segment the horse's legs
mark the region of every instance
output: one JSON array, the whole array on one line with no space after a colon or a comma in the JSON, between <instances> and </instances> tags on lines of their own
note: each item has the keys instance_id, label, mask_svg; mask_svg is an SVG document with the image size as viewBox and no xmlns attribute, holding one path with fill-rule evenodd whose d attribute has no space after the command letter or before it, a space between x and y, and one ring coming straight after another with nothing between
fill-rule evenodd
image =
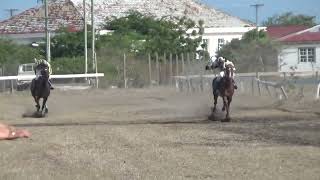
<instances>
[{"instance_id":1,"label":"horse's legs","mask_svg":"<svg viewBox=\"0 0 320 180\"><path fill-rule=\"evenodd\" d=\"M227 102L228 100L227 105L226 119L229 120L230 118L229 113L230 109L230 105L232 101L232 97L227 97Z\"/></svg>"},{"instance_id":2,"label":"horse's legs","mask_svg":"<svg viewBox=\"0 0 320 180\"><path fill-rule=\"evenodd\" d=\"M222 111L225 111L226 107L225 103L223 103Z\"/></svg>"},{"instance_id":3,"label":"horse's legs","mask_svg":"<svg viewBox=\"0 0 320 180\"><path fill-rule=\"evenodd\" d=\"M42 113L45 108L46 110L46 107L47 97L45 97L43 98L42 109Z\"/></svg>"},{"instance_id":4,"label":"horse's legs","mask_svg":"<svg viewBox=\"0 0 320 180\"><path fill-rule=\"evenodd\" d=\"M216 111L216 107L217 103L218 95L215 95L214 93L214 106L212 110L214 113Z\"/></svg>"},{"instance_id":5,"label":"horse's legs","mask_svg":"<svg viewBox=\"0 0 320 180\"><path fill-rule=\"evenodd\" d=\"M228 106L228 100L226 96L221 97L223 98L223 110L227 109L225 110L227 110L226 117L227 120L229 116L228 111L229 107Z\"/></svg>"},{"instance_id":6,"label":"horse's legs","mask_svg":"<svg viewBox=\"0 0 320 180\"><path fill-rule=\"evenodd\" d=\"M35 95L34 100L36 104L37 112L39 112L40 108L39 100L40 98L36 96Z\"/></svg>"}]
</instances>

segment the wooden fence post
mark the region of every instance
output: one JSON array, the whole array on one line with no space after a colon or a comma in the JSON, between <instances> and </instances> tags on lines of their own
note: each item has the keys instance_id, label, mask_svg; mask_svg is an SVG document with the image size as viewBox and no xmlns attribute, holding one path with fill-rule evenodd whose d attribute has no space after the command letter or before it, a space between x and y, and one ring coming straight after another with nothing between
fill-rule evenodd
<instances>
[{"instance_id":1,"label":"wooden fence post","mask_svg":"<svg viewBox=\"0 0 320 180\"><path fill-rule=\"evenodd\" d=\"M256 74L257 84L259 96L261 96L261 91L260 84L259 80L260 80L259 74L257 71Z\"/></svg>"},{"instance_id":2,"label":"wooden fence post","mask_svg":"<svg viewBox=\"0 0 320 180\"><path fill-rule=\"evenodd\" d=\"M283 95L284 95L285 99L288 99L288 97L285 91L283 86L280 87L282 88L280 88Z\"/></svg>"},{"instance_id":3,"label":"wooden fence post","mask_svg":"<svg viewBox=\"0 0 320 180\"><path fill-rule=\"evenodd\" d=\"M172 85L173 79L173 64L172 57L172 53L170 53L170 57L168 58L170 58L169 71L170 85Z\"/></svg>"},{"instance_id":4,"label":"wooden fence post","mask_svg":"<svg viewBox=\"0 0 320 180\"><path fill-rule=\"evenodd\" d=\"M269 96L272 96L268 85L266 83L265 87L267 91Z\"/></svg>"},{"instance_id":5,"label":"wooden fence post","mask_svg":"<svg viewBox=\"0 0 320 180\"><path fill-rule=\"evenodd\" d=\"M254 95L254 81L255 79L252 75L252 80L251 85L252 95Z\"/></svg>"},{"instance_id":6,"label":"wooden fence post","mask_svg":"<svg viewBox=\"0 0 320 180\"><path fill-rule=\"evenodd\" d=\"M157 81L157 85L161 84L160 83L160 74L159 59L157 51L155 55L156 55L156 67Z\"/></svg>"},{"instance_id":7,"label":"wooden fence post","mask_svg":"<svg viewBox=\"0 0 320 180\"><path fill-rule=\"evenodd\" d=\"M180 75L179 74L179 67L178 64L179 66L178 58L178 54L176 54L176 76Z\"/></svg>"},{"instance_id":8,"label":"wooden fence post","mask_svg":"<svg viewBox=\"0 0 320 180\"><path fill-rule=\"evenodd\" d=\"M181 57L182 67L182 74L185 75L185 68L184 55L185 54L181 53Z\"/></svg>"},{"instance_id":9,"label":"wooden fence post","mask_svg":"<svg viewBox=\"0 0 320 180\"><path fill-rule=\"evenodd\" d=\"M151 56L149 52L148 57L148 66L149 80L149 85L152 86L152 78L151 63Z\"/></svg>"},{"instance_id":10,"label":"wooden fence post","mask_svg":"<svg viewBox=\"0 0 320 180\"><path fill-rule=\"evenodd\" d=\"M123 61L123 69L124 83L124 88L127 88L127 81L126 66L126 55L124 52Z\"/></svg>"},{"instance_id":11,"label":"wooden fence post","mask_svg":"<svg viewBox=\"0 0 320 180\"><path fill-rule=\"evenodd\" d=\"M164 71L163 69L164 75L164 84L167 85L168 81L167 65L166 53L164 53L163 57Z\"/></svg>"}]
</instances>

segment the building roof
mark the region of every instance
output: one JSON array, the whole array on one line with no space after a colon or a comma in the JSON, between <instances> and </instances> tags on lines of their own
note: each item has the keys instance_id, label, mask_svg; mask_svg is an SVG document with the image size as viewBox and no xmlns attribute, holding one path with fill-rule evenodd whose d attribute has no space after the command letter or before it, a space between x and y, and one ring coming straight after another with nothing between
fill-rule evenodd
<instances>
[{"instance_id":1,"label":"building roof","mask_svg":"<svg viewBox=\"0 0 320 180\"><path fill-rule=\"evenodd\" d=\"M290 34L281 38L279 38L280 42L289 43L309 43L320 42L320 25L319 25L312 27L308 29L307 29L297 32Z\"/></svg>"},{"instance_id":2,"label":"building roof","mask_svg":"<svg viewBox=\"0 0 320 180\"><path fill-rule=\"evenodd\" d=\"M292 25L290 26L271 26L267 27L267 33L271 38L276 39L286 36L290 34L298 32L303 30L308 29L308 26L298 25Z\"/></svg>"},{"instance_id":3,"label":"building roof","mask_svg":"<svg viewBox=\"0 0 320 180\"><path fill-rule=\"evenodd\" d=\"M292 36L289 37L284 39L280 40L281 42L290 43L301 43L310 42L308 43L315 42L320 42L320 32L306 32L304 33Z\"/></svg>"},{"instance_id":4,"label":"building roof","mask_svg":"<svg viewBox=\"0 0 320 180\"><path fill-rule=\"evenodd\" d=\"M0 23L0 34L14 34L37 33L41 33L45 32L44 6L40 6L38 7L32 8L1 22ZM53 32L58 30L62 27L66 27L70 31L77 31L81 30L83 26L83 22L81 18L82 16L75 7L72 1L68 0L60 0L56 1L53 1L48 4L49 8L49 25L48 29Z\"/></svg>"},{"instance_id":5,"label":"building roof","mask_svg":"<svg viewBox=\"0 0 320 180\"><path fill-rule=\"evenodd\" d=\"M159 18L166 17L168 18L173 17L180 17L185 16L196 21L203 20L206 27L239 27L254 26L249 22L227 14L221 11L209 7L194 0L174 0L176 1L168 0L95 0L95 22L99 25L108 17L121 17L126 15L128 11L135 10L145 14L153 15ZM83 4L83 0L51 0L49 4L49 29L52 33L62 27L66 27L72 31L78 31L82 29L83 25L82 14ZM45 32L44 5L32 8L1 22L0 23L0 34L15 34L38 33ZM90 1L85 1L87 2L86 6L88 19L90 24Z\"/></svg>"},{"instance_id":6,"label":"building roof","mask_svg":"<svg viewBox=\"0 0 320 180\"><path fill-rule=\"evenodd\" d=\"M105 19L105 18L114 16L117 17L121 17L126 15L128 11L133 10L137 11L141 13L146 14L153 15L159 18L166 17L168 18L173 17L181 17L185 16L195 21L203 20L205 27L236 27L255 26L249 22L228 14L219 10L209 7L206 5L201 3L197 0L95 0L95 22L102 23ZM83 7L83 0L71 0L82 13ZM88 18L90 15L90 1L87 1L86 7L88 14Z\"/></svg>"}]
</instances>

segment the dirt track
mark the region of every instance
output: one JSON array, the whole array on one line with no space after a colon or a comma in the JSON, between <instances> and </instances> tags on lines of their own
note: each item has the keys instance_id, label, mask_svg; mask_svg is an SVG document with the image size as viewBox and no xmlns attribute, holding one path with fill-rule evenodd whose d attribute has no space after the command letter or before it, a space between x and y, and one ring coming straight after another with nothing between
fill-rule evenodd
<instances>
[{"instance_id":1,"label":"dirt track","mask_svg":"<svg viewBox=\"0 0 320 180\"><path fill-rule=\"evenodd\" d=\"M0 142L0 179L113 179L260 179L320 179L320 103L313 103L291 106L287 104L279 106L268 98L251 97L244 95L239 95L234 98L231 114L233 118L231 123L212 122L207 120L210 111L211 101L210 94L191 94L177 93L173 90L163 89L154 89L141 90L75 91L63 92L54 90L49 101L49 116L41 119L31 118L22 118L23 114L32 112L34 104L28 92L11 95L0 95L0 121L27 129L32 132L32 138Z\"/></svg>"}]
</instances>

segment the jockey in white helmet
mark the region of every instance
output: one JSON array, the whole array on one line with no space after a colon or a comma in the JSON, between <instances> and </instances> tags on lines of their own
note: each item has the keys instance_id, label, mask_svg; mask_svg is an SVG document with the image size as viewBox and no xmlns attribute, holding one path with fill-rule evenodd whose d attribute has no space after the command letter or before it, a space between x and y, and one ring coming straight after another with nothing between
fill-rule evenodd
<instances>
[{"instance_id":1,"label":"jockey in white helmet","mask_svg":"<svg viewBox=\"0 0 320 180\"><path fill-rule=\"evenodd\" d=\"M40 65L47 67L48 69L48 74L49 72L48 82L50 86L50 89L54 89L51 82L49 78L50 78L50 76L52 73L52 69L50 63L44 59L35 59L37 58L34 59L35 63L35 71L36 79L41 75L39 69L42 66Z\"/></svg>"},{"instance_id":2,"label":"jockey in white helmet","mask_svg":"<svg viewBox=\"0 0 320 180\"><path fill-rule=\"evenodd\" d=\"M218 84L218 82L223 76L224 78L225 73L224 71L227 65L232 65L233 69L234 72L236 70L234 65L232 61L225 59L227 58L221 57L219 57L213 62L212 67L214 69L219 69L220 72L218 77L216 81L217 81ZM234 84L234 88L237 89L237 85L236 85L234 80L233 79ZM231 78L234 78L234 74L236 73L233 73L233 77Z\"/></svg>"}]
</instances>

